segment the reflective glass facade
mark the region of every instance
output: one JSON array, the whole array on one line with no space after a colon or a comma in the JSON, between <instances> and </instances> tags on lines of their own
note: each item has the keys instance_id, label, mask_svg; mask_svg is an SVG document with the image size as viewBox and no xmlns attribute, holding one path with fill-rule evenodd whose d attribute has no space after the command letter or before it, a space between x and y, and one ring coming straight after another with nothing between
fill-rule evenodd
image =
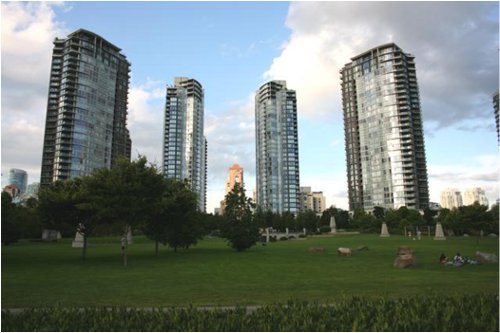
<instances>
[{"instance_id":1,"label":"reflective glass facade","mask_svg":"<svg viewBox=\"0 0 500 333\"><path fill-rule=\"evenodd\" d=\"M206 179L207 143L204 135L204 93L201 84L193 79L182 77L175 77L174 87L167 87L164 124L163 155L163 169L165 177L182 181L187 179L193 191L198 195L200 211L206 211Z\"/></svg>"},{"instance_id":2,"label":"reflective glass facade","mask_svg":"<svg viewBox=\"0 0 500 333\"><path fill-rule=\"evenodd\" d=\"M20 193L21 194L25 193L27 189L28 176L26 171L25 170L17 169L10 169L9 172L8 184L10 185L12 184L16 185L17 189L19 189Z\"/></svg>"},{"instance_id":3,"label":"reflective glass facade","mask_svg":"<svg viewBox=\"0 0 500 333\"><path fill-rule=\"evenodd\" d=\"M299 168L296 92L286 88L286 81L272 81L261 86L256 95L255 106L256 132L256 194L257 206L264 211L298 213L300 209L300 191Z\"/></svg>"},{"instance_id":4,"label":"reflective glass facade","mask_svg":"<svg viewBox=\"0 0 500 333\"><path fill-rule=\"evenodd\" d=\"M53 51L46 121L42 162L41 187L54 181L87 175L98 169L112 167L120 156L130 159L131 151L131 140L126 126L128 89L130 64L117 47L92 32L80 29L63 39L55 38Z\"/></svg>"},{"instance_id":5,"label":"reflective glass facade","mask_svg":"<svg viewBox=\"0 0 500 333\"><path fill-rule=\"evenodd\" d=\"M353 58L341 71L344 122L349 202L350 211L359 207L370 211L376 206L387 208L398 208L404 206L411 208L420 209L428 207L429 198L424 143L419 96L414 59L412 55L405 53L396 45L392 43L380 46Z\"/></svg>"}]
</instances>

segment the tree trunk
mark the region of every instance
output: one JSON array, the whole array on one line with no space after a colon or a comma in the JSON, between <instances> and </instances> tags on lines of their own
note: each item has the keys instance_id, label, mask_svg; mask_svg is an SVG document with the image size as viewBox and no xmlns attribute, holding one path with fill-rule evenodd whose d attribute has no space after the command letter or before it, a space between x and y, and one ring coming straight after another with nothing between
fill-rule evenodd
<instances>
[{"instance_id":1,"label":"tree trunk","mask_svg":"<svg viewBox=\"0 0 500 333\"><path fill-rule=\"evenodd\" d=\"M87 236L85 233L83 236L83 241L82 256L82 260L85 260L86 259L87 243Z\"/></svg>"},{"instance_id":2,"label":"tree trunk","mask_svg":"<svg viewBox=\"0 0 500 333\"><path fill-rule=\"evenodd\" d=\"M127 261L128 258L127 257L128 241L127 236L128 230L128 226L125 227L124 238L124 247L123 252L124 266L127 266L128 262Z\"/></svg>"}]
</instances>

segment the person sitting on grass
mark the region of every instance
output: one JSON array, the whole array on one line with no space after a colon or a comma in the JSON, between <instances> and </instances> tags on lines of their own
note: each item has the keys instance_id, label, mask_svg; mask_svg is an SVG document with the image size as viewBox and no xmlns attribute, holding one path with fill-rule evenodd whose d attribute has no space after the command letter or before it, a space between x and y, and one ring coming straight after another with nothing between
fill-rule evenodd
<instances>
[{"instance_id":1,"label":"person sitting on grass","mask_svg":"<svg viewBox=\"0 0 500 333\"><path fill-rule=\"evenodd\" d=\"M455 267L459 267L464 265L465 262L462 256L457 252L453 259L453 264Z\"/></svg>"},{"instance_id":2,"label":"person sitting on grass","mask_svg":"<svg viewBox=\"0 0 500 333\"><path fill-rule=\"evenodd\" d=\"M448 257L443 253L442 253L439 259L440 264L441 264L445 265L448 261Z\"/></svg>"}]
</instances>

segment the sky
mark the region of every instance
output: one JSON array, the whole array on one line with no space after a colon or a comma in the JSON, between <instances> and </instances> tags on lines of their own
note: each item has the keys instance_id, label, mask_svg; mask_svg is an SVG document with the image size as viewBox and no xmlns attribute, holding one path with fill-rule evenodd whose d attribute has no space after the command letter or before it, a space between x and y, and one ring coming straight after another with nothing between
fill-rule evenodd
<instances>
[{"instance_id":1,"label":"sky","mask_svg":"<svg viewBox=\"0 0 500 333\"><path fill-rule=\"evenodd\" d=\"M382 44L393 42L415 57L423 120L430 198L434 202L440 202L440 192L448 187L464 190L471 187L482 187L492 204L499 198L499 150L491 97L499 88L499 2L46 2L1 2L1 7L1 157L2 187L7 185L8 169L17 168L28 171L28 183L39 182L53 38L64 38L70 33L81 28L92 31L120 48L131 64L128 123L132 141L132 158L143 155L151 162L161 165L163 121L166 85L172 85L176 76L193 77L202 84L205 92L205 132L208 142L208 175L207 212L213 212L224 196L224 186L229 167L238 162L244 169L245 188L249 197L255 187L255 141L254 94L262 84L271 80L286 80L288 88L297 91L300 171L300 186L311 186L313 191L323 191L328 205L348 209L344 132L340 90L340 69L356 55Z\"/></svg>"}]
</instances>

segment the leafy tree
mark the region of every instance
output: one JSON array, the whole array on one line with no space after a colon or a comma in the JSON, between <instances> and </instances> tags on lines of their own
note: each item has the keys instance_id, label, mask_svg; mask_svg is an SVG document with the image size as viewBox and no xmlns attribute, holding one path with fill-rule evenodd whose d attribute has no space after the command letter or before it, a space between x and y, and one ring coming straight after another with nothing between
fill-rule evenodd
<instances>
[{"instance_id":1,"label":"leafy tree","mask_svg":"<svg viewBox=\"0 0 500 333\"><path fill-rule=\"evenodd\" d=\"M38 200L32 198L27 202L27 206L18 205L15 210L14 218L19 228L21 238L26 238L30 239L39 238L42 233L42 228L37 208Z\"/></svg>"},{"instance_id":2,"label":"leafy tree","mask_svg":"<svg viewBox=\"0 0 500 333\"><path fill-rule=\"evenodd\" d=\"M380 229L381 221L377 220L374 216L366 212L362 209L355 209L354 212L352 224L362 232L375 232Z\"/></svg>"},{"instance_id":3,"label":"leafy tree","mask_svg":"<svg viewBox=\"0 0 500 333\"><path fill-rule=\"evenodd\" d=\"M39 203L38 208L43 227L48 229L59 230L64 237L69 237L73 235L79 219L80 210L77 205L80 201L80 194L83 189L83 183L81 178L75 178L66 180L60 180L40 189L39 196Z\"/></svg>"},{"instance_id":4,"label":"leafy tree","mask_svg":"<svg viewBox=\"0 0 500 333\"><path fill-rule=\"evenodd\" d=\"M329 226L330 224L330 220L331 216L334 216L337 228L342 229L346 229L350 227L350 220L349 213L348 211L333 207L331 207L323 211L320 221L320 225L325 226Z\"/></svg>"},{"instance_id":5,"label":"leafy tree","mask_svg":"<svg viewBox=\"0 0 500 333\"><path fill-rule=\"evenodd\" d=\"M38 209L42 224L45 228L59 230L63 236L71 236L76 229L80 231L84 239L82 251L82 259L86 260L87 243L88 239L93 233L96 221L93 217L94 213L90 208L90 197L88 188L85 182L87 178L74 178L62 181L56 181L47 187L40 190Z\"/></svg>"},{"instance_id":6,"label":"leafy tree","mask_svg":"<svg viewBox=\"0 0 500 333\"><path fill-rule=\"evenodd\" d=\"M429 209L430 208L425 208L423 217L424 221L427 226L432 226L436 223L435 220L438 214L438 211Z\"/></svg>"},{"instance_id":7,"label":"leafy tree","mask_svg":"<svg viewBox=\"0 0 500 333\"><path fill-rule=\"evenodd\" d=\"M86 208L94 212L97 219L103 223L118 224L122 231L124 243L123 259L125 267L127 264L127 251L128 247L127 236L128 231L133 229L154 216L158 202L161 198L164 188L163 177L154 165L148 165L147 159L142 156L135 161L131 162L125 159L120 159L112 169L100 169L93 173L86 181L88 188L91 189L91 200Z\"/></svg>"},{"instance_id":8,"label":"leafy tree","mask_svg":"<svg viewBox=\"0 0 500 333\"><path fill-rule=\"evenodd\" d=\"M491 209L488 212L489 217L485 232L498 234L499 230L499 204L497 203L493 205L492 205Z\"/></svg>"},{"instance_id":9,"label":"leafy tree","mask_svg":"<svg viewBox=\"0 0 500 333\"><path fill-rule=\"evenodd\" d=\"M316 232L318 227L319 227L319 222L318 217L317 217L315 212L311 210L307 210L303 212L299 212L297 216L297 225L301 228L306 228L310 233L314 233Z\"/></svg>"},{"instance_id":10,"label":"leafy tree","mask_svg":"<svg viewBox=\"0 0 500 333\"><path fill-rule=\"evenodd\" d=\"M180 182L173 180L167 180L167 189L162 201L162 212L160 216L166 223L164 236L163 240L164 244L168 244L176 252L179 247L187 248L192 245L196 244L198 239L201 239L204 230L201 225L201 216L197 211L197 198L195 193L190 190L187 183Z\"/></svg>"},{"instance_id":11,"label":"leafy tree","mask_svg":"<svg viewBox=\"0 0 500 333\"><path fill-rule=\"evenodd\" d=\"M373 216L375 216L375 218L381 221L384 220L385 214L385 210L384 208L379 206L375 206L373 212Z\"/></svg>"},{"instance_id":12,"label":"leafy tree","mask_svg":"<svg viewBox=\"0 0 500 333\"><path fill-rule=\"evenodd\" d=\"M15 216L16 206L12 202L12 197L6 192L2 190L1 199L1 233L1 240L2 244L7 245L14 243L18 241L20 237L20 231L18 227L15 222Z\"/></svg>"},{"instance_id":13,"label":"leafy tree","mask_svg":"<svg viewBox=\"0 0 500 333\"><path fill-rule=\"evenodd\" d=\"M256 244L260 237L259 230L257 224L254 222L252 210L253 206L252 200L246 197L244 188L238 184L235 184L233 190L225 196L226 205L224 217L225 219L225 225L223 231L223 235L228 241L232 248L233 248L240 252L245 250Z\"/></svg>"}]
</instances>

